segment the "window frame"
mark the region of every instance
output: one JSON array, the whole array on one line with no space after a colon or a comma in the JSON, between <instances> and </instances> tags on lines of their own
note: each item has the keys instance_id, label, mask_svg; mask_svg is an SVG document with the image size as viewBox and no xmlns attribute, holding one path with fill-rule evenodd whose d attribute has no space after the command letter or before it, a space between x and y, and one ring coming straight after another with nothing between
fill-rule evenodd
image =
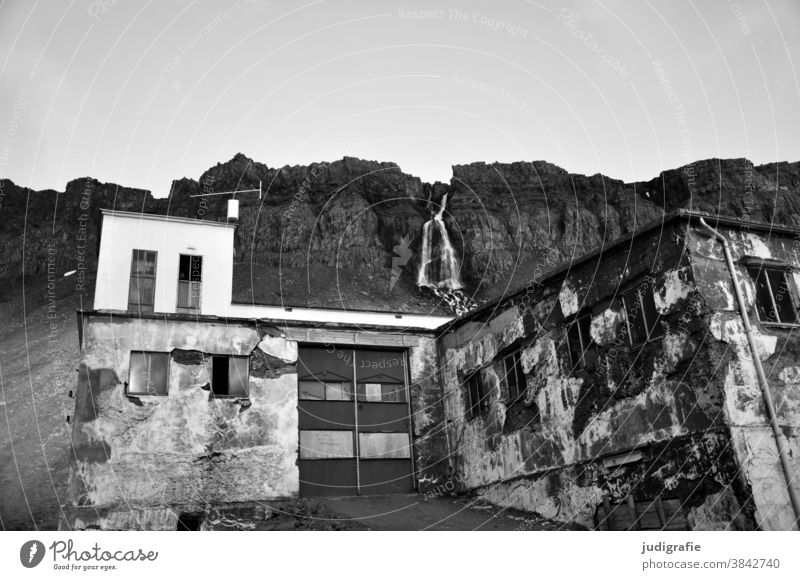
<instances>
[{"instance_id":1,"label":"window frame","mask_svg":"<svg viewBox=\"0 0 800 580\"><path fill-rule=\"evenodd\" d=\"M527 377L522 368L521 357L523 348L519 347L501 356L500 359L503 374L501 378L501 383L505 386L506 402L508 405L512 405L524 399L527 391ZM508 366L509 360L513 360L511 368L516 376L516 385L517 391L515 395L511 393L509 376L511 374ZM520 379L524 386L520 389Z\"/></svg>"},{"instance_id":2,"label":"window frame","mask_svg":"<svg viewBox=\"0 0 800 580\"><path fill-rule=\"evenodd\" d=\"M198 254L179 253L178 260L178 267L176 289L176 310L179 312L185 312L189 313L200 312L202 307L202 292L204 275L204 255ZM188 257L189 265L189 280L181 280L181 260ZM199 276L199 281L192 280L192 271L191 267L193 259L199 258L200 263ZM181 282L188 283L188 301L189 305L181 305ZM199 289L197 297L197 306L193 305L192 293L196 283Z\"/></svg>"},{"instance_id":3,"label":"window frame","mask_svg":"<svg viewBox=\"0 0 800 580\"><path fill-rule=\"evenodd\" d=\"M482 374L483 368L480 368L466 375L463 384L466 390L467 404L466 414L468 420L471 420L484 415L489 411L488 391ZM473 400L472 383L476 383L477 401Z\"/></svg>"},{"instance_id":4,"label":"window frame","mask_svg":"<svg viewBox=\"0 0 800 580\"><path fill-rule=\"evenodd\" d=\"M637 350L649 343L662 338L665 333L661 320L661 314L657 312L652 287L652 281L647 289L642 289L641 286L647 279L652 280L652 276L643 278L619 296L624 315L629 345L632 350ZM638 306L641 310L641 316L644 323L645 339L634 343L631 327L631 321L628 312L628 300L630 296L635 294L637 298ZM657 314L656 319L651 325L648 320L647 313L642 296L642 292L647 292L649 299L653 300L653 307Z\"/></svg>"},{"instance_id":5,"label":"window frame","mask_svg":"<svg viewBox=\"0 0 800 580\"><path fill-rule=\"evenodd\" d=\"M566 344L573 370L582 369L592 370L597 364L597 358L590 364L587 364L586 360L589 349L596 344L591 335L591 326L593 315L591 309L583 309L568 319L565 325L564 331ZM573 327L577 328L580 345L581 349L579 362L573 359L573 351L569 333ZM588 342L584 344L583 330L579 322L588 318Z\"/></svg>"},{"instance_id":6,"label":"window frame","mask_svg":"<svg viewBox=\"0 0 800 580\"><path fill-rule=\"evenodd\" d=\"M125 384L125 395L129 397L168 397L170 389L170 368L171 356L169 352L157 351L130 350L128 360L128 378ZM155 392L130 392L132 370L133 364L132 359L134 354L147 356L158 355L162 355L166 357L165 381L163 393Z\"/></svg>"},{"instance_id":7,"label":"window frame","mask_svg":"<svg viewBox=\"0 0 800 580\"><path fill-rule=\"evenodd\" d=\"M210 390L212 398L229 399L250 399L249 386L249 356L241 355L213 354L210 357L211 361L210 386ZM243 382L245 391L244 394L230 394L231 382L231 374L233 370L234 359L243 359L246 363L246 370L245 377ZM215 391L214 380L214 371L215 359L227 359L228 364L227 387L227 393L219 393Z\"/></svg>"},{"instance_id":8,"label":"window frame","mask_svg":"<svg viewBox=\"0 0 800 580\"><path fill-rule=\"evenodd\" d=\"M794 328L800 326L800 293L793 275L798 269L787 262L757 258L746 258L741 261L754 287L754 300L753 305L757 319L764 327L783 328ZM778 272L783 275L783 279L788 291L789 299L794 316L796 322L784 322L779 319L775 293L767 272ZM763 274L769 294L771 304L776 320L764 320L760 311L758 292L758 276Z\"/></svg>"},{"instance_id":9,"label":"window frame","mask_svg":"<svg viewBox=\"0 0 800 580\"><path fill-rule=\"evenodd\" d=\"M156 285L158 270L158 251L132 247L128 283L127 311L150 313L155 311ZM142 303L140 292L138 289L137 294L140 299L137 303L131 303L131 286L134 279L141 280L152 280L152 304L148 303ZM138 275L134 276L134 271L137 253L146 253L153 254L153 275Z\"/></svg>"}]
</instances>

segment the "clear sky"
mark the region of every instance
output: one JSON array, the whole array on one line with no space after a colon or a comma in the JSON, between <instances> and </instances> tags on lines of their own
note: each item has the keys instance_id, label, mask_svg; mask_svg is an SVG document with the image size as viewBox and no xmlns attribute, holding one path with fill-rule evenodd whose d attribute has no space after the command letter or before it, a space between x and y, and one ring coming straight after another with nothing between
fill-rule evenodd
<instances>
[{"instance_id":1,"label":"clear sky","mask_svg":"<svg viewBox=\"0 0 800 580\"><path fill-rule=\"evenodd\" d=\"M800 3L795 0L649 0L456 2L404 1L261 1L4 0L0 5L0 175L27 187L62 189L67 181L85 175L166 195L173 178L198 177L205 169L240 152L272 167L338 159L345 155L398 163L403 170L429 180L450 180L450 165L479 161L548 160L576 173L600 173L626 180L653 178L662 170L710 157L747 157L758 163L800 159Z\"/></svg>"}]
</instances>

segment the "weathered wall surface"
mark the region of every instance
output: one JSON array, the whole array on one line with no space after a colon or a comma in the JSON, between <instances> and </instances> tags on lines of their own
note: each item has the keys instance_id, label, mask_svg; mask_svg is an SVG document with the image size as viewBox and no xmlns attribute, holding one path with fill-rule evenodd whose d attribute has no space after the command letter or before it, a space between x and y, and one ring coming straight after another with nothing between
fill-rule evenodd
<instances>
[{"instance_id":1,"label":"weathered wall surface","mask_svg":"<svg viewBox=\"0 0 800 580\"><path fill-rule=\"evenodd\" d=\"M174 529L180 511L202 510L209 504L267 500L298 494L297 445L297 415L296 346L265 334L273 329L256 329L254 324L198 323L89 315L84 325L85 357L80 369L73 434L75 460L68 491L72 526L129 527L140 529ZM125 393L130 350L170 352L168 396L129 397ZM203 354L249 355L249 399L214 398L209 391L209 358Z\"/></svg>"},{"instance_id":2,"label":"weathered wall surface","mask_svg":"<svg viewBox=\"0 0 800 580\"><path fill-rule=\"evenodd\" d=\"M461 489L475 489L494 502L536 512L551 518L593 526L604 495L612 505L632 495L636 500L679 499L689 522L695 529L752 528L748 495L739 485L722 408L724 375L716 371L726 353L705 347L705 312L697 295L693 272L683 245L683 231L677 224L639 237L615 252L578 264L562 279L541 287L532 284L528 295L502 305L497 311L462 324L443 338L441 347L445 392L445 407L454 473L463 474ZM664 335L636 349L630 349L622 307L616 297L633 285L652 293L664 330ZM597 364L594 368L572 367L565 335L565 319L588 308L591 312L591 335L596 344ZM511 402L503 391L501 355L519 347L527 385L525 401ZM468 420L464 377L479 368L489 388L490 405L485 415ZM641 457L619 466L607 466L606 460L637 450Z\"/></svg>"},{"instance_id":3,"label":"weathered wall surface","mask_svg":"<svg viewBox=\"0 0 800 580\"><path fill-rule=\"evenodd\" d=\"M730 275L728 271L721 243L704 235L699 230L690 236L688 245L693 255L693 263L699 289L711 311L710 333L729 354L723 367L725 398L724 412L732 434L732 444L744 484L752 488L757 524L763 529L790 530L795 518L786 488L787 484L780 463L776 444L769 421L751 352L739 311ZM766 373L777 412L779 424L789 451L795 489L800 493L800 339L795 328L772 325L761 322L755 308L755 283L740 260L750 258L761 258L796 268L800 267L800 240L780 235L720 228L720 232L728 238L762 364ZM796 286L800 286L800 274L795 270L793 276Z\"/></svg>"},{"instance_id":4,"label":"weathered wall surface","mask_svg":"<svg viewBox=\"0 0 800 580\"><path fill-rule=\"evenodd\" d=\"M418 347L410 348L408 352L410 383L411 418L416 476L419 491L424 492L440 484L447 479L449 467L442 395L436 338L420 336Z\"/></svg>"}]
</instances>

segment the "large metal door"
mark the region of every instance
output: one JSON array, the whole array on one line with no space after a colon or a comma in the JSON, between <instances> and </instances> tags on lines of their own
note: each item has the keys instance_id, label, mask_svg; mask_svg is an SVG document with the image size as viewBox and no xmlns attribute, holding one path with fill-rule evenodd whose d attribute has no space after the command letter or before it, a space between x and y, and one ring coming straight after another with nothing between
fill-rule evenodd
<instances>
[{"instance_id":1,"label":"large metal door","mask_svg":"<svg viewBox=\"0 0 800 580\"><path fill-rule=\"evenodd\" d=\"M299 449L300 495L305 496L368 495L411 492L414 488L410 436L409 405L405 351L362 349L350 347L300 347L298 366Z\"/></svg>"}]
</instances>

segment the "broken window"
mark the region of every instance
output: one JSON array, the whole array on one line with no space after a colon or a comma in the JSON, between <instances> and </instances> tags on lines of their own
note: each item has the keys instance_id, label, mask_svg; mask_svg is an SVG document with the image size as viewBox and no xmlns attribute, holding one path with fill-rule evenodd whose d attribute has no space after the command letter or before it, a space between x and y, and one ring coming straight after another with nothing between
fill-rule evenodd
<instances>
[{"instance_id":1,"label":"broken window","mask_svg":"<svg viewBox=\"0 0 800 580\"><path fill-rule=\"evenodd\" d=\"M625 312L630 342L631 346L638 346L650 340L663 336L664 332L663 326L660 321L660 317L655 306L654 296L651 288L644 283L622 297Z\"/></svg>"},{"instance_id":2,"label":"broken window","mask_svg":"<svg viewBox=\"0 0 800 580\"><path fill-rule=\"evenodd\" d=\"M521 350L516 350L503 358L503 375L501 379L506 389L508 400L511 403L516 402L525 395L527 386L526 377L523 371L521 360Z\"/></svg>"},{"instance_id":3,"label":"broken window","mask_svg":"<svg viewBox=\"0 0 800 580\"><path fill-rule=\"evenodd\" d=\"M202 279L202 256L190 255L182 255L179 256L179 270L178 295L177 308L184 309L196 310L200 308L200 303Z\"/></svg>"},{"instance_id":4,"label":"broken window","mask_svg":"<svg viewBox=\"0 0 800 580\"><path fill-rule=\"evenodd\" d=\"M127 394L139 396L144 395L158 395L163 396L168 394L168 378L169 354L156 352L130 352L129 376L127 387Z\"/></svg>"},{"instance_id":5,"label":"broken window","mask_svg":"<svg viewBox=\"0 0 800 580\"><path fill-rule=\"evenodd\" d=\"M768 267L759 265L748 267L748 271L755 283L756 291L756 305L759 317L762 322L771 323L798 324L797 310L794 301L796 290L791 274L791 269L779 267Z\"/></svg>"},{"instance_id":6,"label":"broken window","mask_svg":"<svg viewBox=\"0 0 800 580\"><path fill-rule=\"evenodd\" d=\"M128 310L138 312L154 312L154 302L156 271L157 251L134 249L132 255L128 300Z\"/></svg>"},{"instance_id":7,"label":"broken window","mask_svg":"<svg viewBox=\"0 0 800 580\"><path fill-rule=\"evenodd\" d=\"M591 336L590 328L592 319L591 312L587 311L577 315L568 324L566 333L571 363L574 368L590 368L594 366L597 358L595 344Z\"/></svg>"},{"instance_id":8,"label":"broken window","mask_svg":"<svg viewBox=\"0 0 800 580\"><path fill-rule=\"evenodd\" d=\"M248 357L240 356L212 356L212 378L211 382L212 392L215 396L248 397Z\"/></svg>"},{"instance_id":9,"label":"broken window","mask_svg":"<svg viewBox=\"0 0 800 580\"><path fill-rule=\"evenodd\" d=\"M471 419L483 414L488 410L488 390L484 382L481 371L479 370L469 375L465 381L467 400L467 418Z\"/></svg>"}]
</instances>

